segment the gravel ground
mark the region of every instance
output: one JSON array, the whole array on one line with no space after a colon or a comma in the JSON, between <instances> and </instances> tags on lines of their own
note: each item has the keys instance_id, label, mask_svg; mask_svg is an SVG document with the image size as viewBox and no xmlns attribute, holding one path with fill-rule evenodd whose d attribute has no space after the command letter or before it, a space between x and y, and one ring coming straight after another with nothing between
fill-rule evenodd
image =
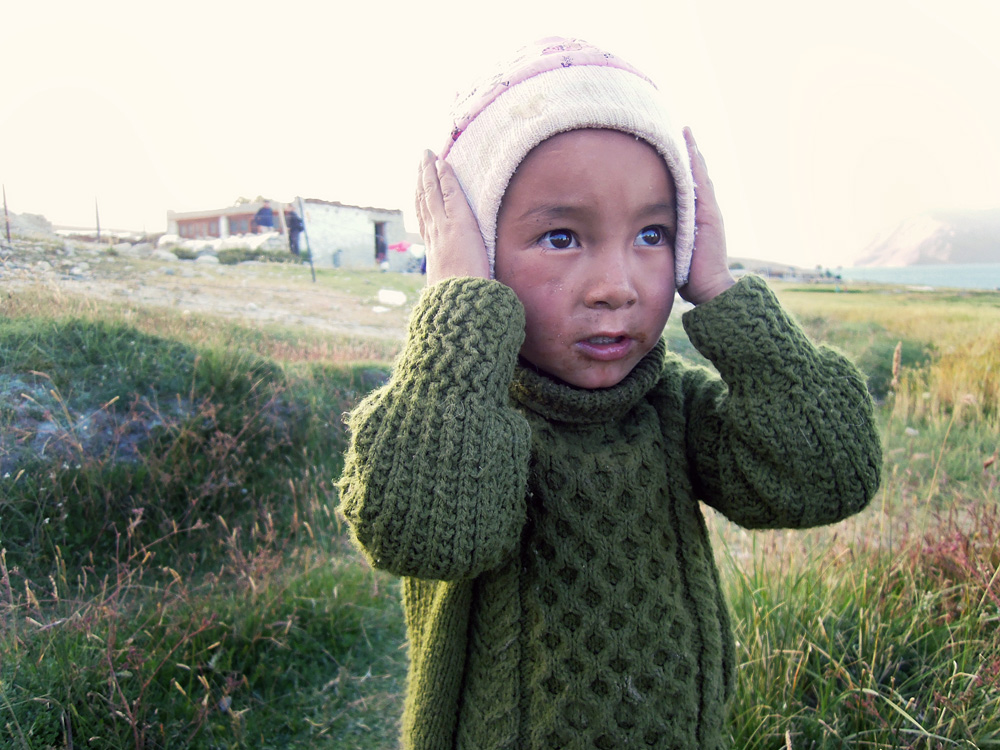
<instances>
[{"instance_id":1,"label":"gravel ground","mask_svg":"<svg viewBox=\"0 0 1000 750\"><path fill-rule=\"evenodd\" d=\"M288 264L244 263L230 266L210 261L174 260L146 245L109 246L68 240L40 230L14 239L10 244L0 236L0 316L3 312L3 298L19 290L39 285L70 295L79 295L146 308L170 308L185 313L218 315L231 319L306 328L354 337L403 340L413 295L402 304L383 301L378 275L356 281L361 290L339 291L321 283L313 283L308 267ZM159 405L137 403L125 412L98 404L63 402L44 377L5 372L0 361L0 492L5 481L17 481L18 466L28 454L67 466L85 455L114 455L115 460L135 460L139 446L162 415ZM383 286L392 287L391 275Z\"/></svg>"},{"instance_id":2,"label":"gravel ground","mask_svg":"<svg viewBox=\"0 0 1000 750\"><path fill-rule=\"evenodd\" d=\"M148 307L168 307L192 313L216 314L236 319L305 326L340 334L403 340L412 299L401 305L379 304L379 287L372 281L364 294L340 292L322 284L313 284L308 266L249 262L231 266L205 261L169 260L148 246L123 244L109 251L109 246L44 237L21 239L0 246L0 288L14 290L39 283L65 292Z\"/></svg>"}]
</instances>

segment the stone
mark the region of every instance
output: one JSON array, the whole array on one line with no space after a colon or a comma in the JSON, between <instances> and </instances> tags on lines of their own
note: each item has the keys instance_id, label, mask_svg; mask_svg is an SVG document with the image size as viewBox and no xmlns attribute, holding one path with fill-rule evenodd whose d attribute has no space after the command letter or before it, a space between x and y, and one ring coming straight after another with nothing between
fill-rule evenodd
<instances>
[{"instance_id":1,"label":"stone","mask_svg":"<svg viewBox=\"0 0 1000 750\"><path fill-rule=\"evenodd\" d=\"M377 301L382 305L400 306L406 304L406 297L405 293L399 291L387 289L380 289L377 294Z\"/></svg>"}]
</instances>

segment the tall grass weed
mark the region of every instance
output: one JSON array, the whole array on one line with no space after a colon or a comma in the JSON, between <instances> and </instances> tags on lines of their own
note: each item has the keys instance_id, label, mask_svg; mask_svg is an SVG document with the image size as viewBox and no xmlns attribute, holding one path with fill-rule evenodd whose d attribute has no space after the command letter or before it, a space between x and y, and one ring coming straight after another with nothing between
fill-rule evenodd
<instances>
[{"instance_id":1,"label":"tall grass weed","mask_svg":"<svg viewBox=\"0 0 1000 750\"><path fill-rule=\"evenodd\" d=\"M15 748L381 748L394 746L407 664L398 582L366 567L337 516L334 484L346 438L340 415L385 379L399 339L349 335L73 296L44 285L4 297L0 313L0 746ZM869 509L842 524L808 531L746 532L708 513L738 641L739 684L730 727L737 748L1000 748L1000 600L998 381L1000 370L1000 295L925 293L856 286L839 293L775 284L778 294L811 335L847 352L863 367L875 400L886 453L882 487ZM380 278L345 272L320 274L318 284L335 294L370 300ZM666 334L673 348L700 362L674 316ZM295 269L280 267L258 285L291 282ZM388 275L413 294L419 278Z\"/></svg>"}]
</instances>

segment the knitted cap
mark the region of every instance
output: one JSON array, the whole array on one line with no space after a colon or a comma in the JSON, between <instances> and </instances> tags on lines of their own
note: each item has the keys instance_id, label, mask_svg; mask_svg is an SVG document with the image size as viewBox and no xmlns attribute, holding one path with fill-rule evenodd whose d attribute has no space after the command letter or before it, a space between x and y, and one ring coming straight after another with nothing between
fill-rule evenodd
<instances>
[{"instance_id":1,"label":"knitted cap","mask_svg":"<svg viewBox=\"0 0 1000 750\"><path fill-rule=\"evenodd\" d=\"M519 50L514 57L504 62L493 75L480 81L470 93L458 99L452 111L453 131L440 156L452 165L480 226L493 275L496 241L496 221L502 198L518 165L535 146L558 133L587 128L619 130L637 136L654 147L663 158L674 181L678 224L675 245L675 283L678 288L687 283L693 247L695 198L689 158L680 128L656 88L647 77L622 60L578 39L547 38Z\"/></svg>"}]
</instances>

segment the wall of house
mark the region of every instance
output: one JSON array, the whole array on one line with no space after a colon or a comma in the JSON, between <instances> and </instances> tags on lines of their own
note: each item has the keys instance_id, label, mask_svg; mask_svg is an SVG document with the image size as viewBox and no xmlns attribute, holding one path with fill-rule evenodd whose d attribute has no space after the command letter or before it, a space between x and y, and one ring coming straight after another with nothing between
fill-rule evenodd
<instances>
[{"instance_id":1,"label":"wall of house","mask_svg":"<svg viewBox=\"0 0 1000 750\"><path fill-rule=\"evenodd\" d=\"M304 202L306 230L314 264L321 267L376 268L376 222L384 223L384 234L387 245L405 240L406 234L401 211L373 209L308 200ZM394 253L389 250L387 257L392 267Z\"/></svg>"}]
</instances>

